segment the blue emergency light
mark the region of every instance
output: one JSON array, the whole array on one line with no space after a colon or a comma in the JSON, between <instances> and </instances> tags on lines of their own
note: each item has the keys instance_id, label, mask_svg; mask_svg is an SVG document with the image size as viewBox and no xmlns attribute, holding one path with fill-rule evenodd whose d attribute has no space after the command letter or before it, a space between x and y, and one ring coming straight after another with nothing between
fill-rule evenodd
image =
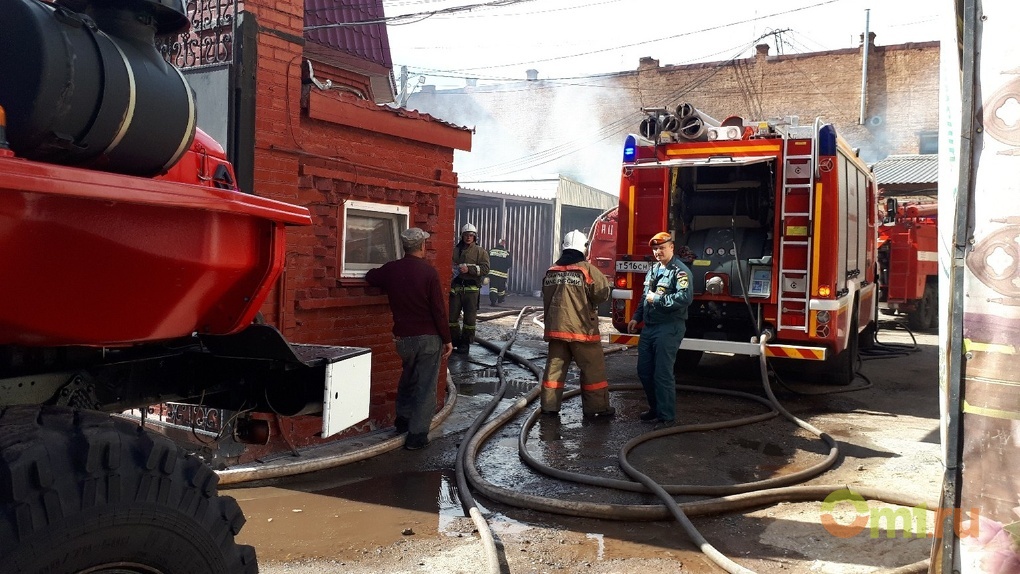
<instances>
[{"instance_id":1,"label":"blue emergency light","mask_svg":"<svg viewBox=\"0 0 1020 574\"><path fill-rule=\"evenodd\" d=\"M635 161L637 150L637 143L634 135L628 135L625 140L623 156L623 161L626 163L631 163Z\"/></svg>"}]
</instances>

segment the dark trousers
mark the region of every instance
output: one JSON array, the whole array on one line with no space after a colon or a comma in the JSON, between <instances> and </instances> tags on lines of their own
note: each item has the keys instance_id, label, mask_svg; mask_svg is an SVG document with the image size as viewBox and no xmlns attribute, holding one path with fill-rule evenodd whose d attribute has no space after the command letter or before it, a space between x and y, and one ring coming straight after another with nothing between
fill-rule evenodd
<instances>
[{"instance_id":1,"label":"dark trousers","mask_svg":"<svg viewBox=\"0 0 1020 574\"><path fill-rule=\"evenodd\" d=\"M664 421L674 421L676 417L676 382L673 368L677 352L686 330L685 320L658 324L645 324L641 332L638 347L638 375L651 411L656 413L658 419Z\"/></svg>"},{"instance_id":2,"label":"dark trousers","mask_svg":"<svg viewBox=\"0 0 1020 574\"><path fill-rule=\"evenodd\" d=\"M449 323L452 341L456 347L468 345L474 341L476 329L476 321L480 295L480 288L476 286L470 286L454 285L451 289L449 303ZM459 319L463 311L463 327L461 327Z\"/></svg>"},{"instance_id":3,"label":"dark trousers","mask_svg":"<svg viewBox=\"0 0 1020 574\"><path fill-rule=\"evenodd\" d=\"M571 342L553 339L549 341L548 355L542 385L540 401L542 411L559 412L566 376L572 360L576 362L580 371L580 382L583 414L589 415L606 411L609 406L609 397L603 350L601 342Z\"/></svg>"},{"instance_id":4,"label":"dark trousers","mask_svg":"<svg viewBox=\"0 0 1020 574\"><path fill-rule=\"evenodd\" d=\"M423 335L397 338L395 342L397 352L401 359L403 370L397 387L396 408L396 416L407 420L409 435L427 435L436 406L438 377L442 350L442 338L437 335Z\"/></svg>"},{"instance_id":5,"label":"dark trousers","mask_svg":"<svg viewBox=\"0 0 1020 574\"><path fill-rule=\"evenodd\" d=\"M507 278L489 275L489 295L490 303L495 304L498 302L504 302L506 298Z\"/></svg>"}]
</instances>

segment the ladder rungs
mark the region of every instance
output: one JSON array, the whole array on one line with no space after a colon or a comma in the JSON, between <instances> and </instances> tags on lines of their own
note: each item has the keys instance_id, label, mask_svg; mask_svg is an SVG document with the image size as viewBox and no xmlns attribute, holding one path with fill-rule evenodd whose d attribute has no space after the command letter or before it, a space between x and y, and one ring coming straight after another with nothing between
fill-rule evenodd
<instances>
[{"instance_id":1,"label":"ladder rungs","mask_svg":"<svg viewBox=\"0 0 1020 574\"><path fill-rule=\"evenodd\" d=\"M788 246L804 246L808 245L808 241L804 240L797 240L781 239L781 244Z\"/></svg>"},{"instance_id":2,"label":"ladder rungs","mask_svg":"<svg viewBox=\"0 0 1020 574\"><path fill-rule=\"evenodd\" d=\"M784 217L789 216L801 216L806 217L811 215L811 213L805 212L785 212L782 214Z\"/></svg>"}]
</instances>

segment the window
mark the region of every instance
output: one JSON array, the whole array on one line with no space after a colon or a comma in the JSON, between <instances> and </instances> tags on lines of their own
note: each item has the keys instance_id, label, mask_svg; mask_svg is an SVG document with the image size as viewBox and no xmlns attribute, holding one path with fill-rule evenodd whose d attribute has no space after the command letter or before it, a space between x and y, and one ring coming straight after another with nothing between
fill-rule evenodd
<instances>
[{"instance_id":1,"label":"window","mask_svg":"<svg viewBox=\"0 0 1020 574\"><path fill-rule=\"evenodd\" d=\"M409 208L405 206L399 206L356 201L349 201L344 204L344 239L342 244L341 265L341 277L363 277L368 270L400 257L401 251L399 233L407 228Z\"/></svg>"},{"instance_id":2,"label":"window","mask_svg":"<svg viewBox=\"0 0 1020 574\"><path fill-rule=\"evenodd\" d=\"M921 132L919 135L919 154L934 154L938 153L938 132Z\"/></svg>"}]
</instances>

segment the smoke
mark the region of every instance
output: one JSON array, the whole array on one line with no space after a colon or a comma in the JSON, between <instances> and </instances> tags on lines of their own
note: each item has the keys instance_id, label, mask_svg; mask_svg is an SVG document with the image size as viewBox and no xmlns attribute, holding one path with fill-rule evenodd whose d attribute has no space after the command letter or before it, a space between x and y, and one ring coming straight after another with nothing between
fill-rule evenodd
<instances>
[{"instance_id":1,"label":"smoke","mask_svg":"<svg viewBox=\"0 0 1020 574\"><path fill-rule=\"evenodd\" d=\"M602 84L596 78L579 81L537 80L446 90L425 90L410 97L408 106L454 124L475 128L471 152L455 152L454 165L462 180L530 179L559 174L614 195L618 193L622 145L627 133L636 132L640 116L629 99L612 95L622 91Z\"/></svg>"}]
</instances>

